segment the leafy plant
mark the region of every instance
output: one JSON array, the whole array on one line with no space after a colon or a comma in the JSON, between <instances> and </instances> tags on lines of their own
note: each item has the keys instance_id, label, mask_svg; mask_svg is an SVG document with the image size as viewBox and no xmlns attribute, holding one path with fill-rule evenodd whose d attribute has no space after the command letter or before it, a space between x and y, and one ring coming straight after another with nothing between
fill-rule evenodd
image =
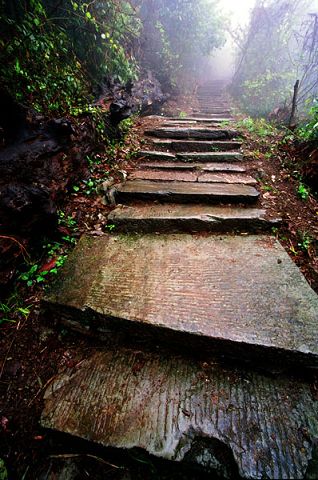
<instances>
[{"instance_id":1,"label":"leafy plant","mask_svg":"<svg viewBox=\"0 0 318 480\"><path fill-rule=\"evenodd\" d=\"M40 264L32 264L28 271L25 272L20 275L19 279L26 283L28 287L45 282L48 275L55 275L58 273L58 269L63 266L68 255L61 255L56 258L54 263L54 267L49 270L42 270Z\"/></svg>"},{"instance_id":2,"label":"leafy plant","mask_svg":"<svg viewBox=\"0 0 318 480\"><path fill-rule=\"evenodd\" d=\"M22 298L16 292L12 292L14 293L4 302L0 302L0 325L4 323L15 323L19 319L27 319L30 314L32 306L24 304ZM1 473L1 467L0 470Z\"/></svg>"},{"instance_id":3,"label":"leafy plant","mask_svg":"<svg viewBox=\"0 0 318 480\"><path fill-rule=\"evenodd\" d=\"M304 123L297 129L297 133L300 139L307 141L313 141L317 142L318 140L318 104L316 100L313 105L309 110L309 121L305 123Z\"/></svg>"},{"instance_id":4,"label":"leafy plant","mask_svg":"<svg viewBox=\"0 0 318 480\"><path fill-rule=\"evenodd\" d=\"M107 224L105 227L110 233L114 231L116 227L116 225L114 224Z\"/></svg>"},{"instance_id":5,"label":"leafy plant","mask_svg":"<svg viewBox=\"0 0 318 480\"><path fill-rule=\"evenodd\" d=\"M3 459L0 458L0 480L8 480L8 473L4 462Z\"/></svg>"},{"instance_id":6,"label":"leafy plant","mask_svg":"<svg viewBox=\"0 0 318 480\"><path fill-rule=\"evenodd\" d=\"M268 122L263 118L258 119L254 119L250 117L248 117L241 120L236 123L236 127L240 129L245 129L250 133L254 134L260 137L267 137L272 135L276 132L276 128Z\"/></svg>"},{"instance_id":7,"label":"leafy plant","mask_svg":"<svg viewBox=\"0 0 318 480\"><path fill-rule=\"evenodd\" d=\"M58 213L58 224L66 227L73 230L74 231L78 231L77 222L72 216L67 216L62 210L59 210Z\"/></svg>"},{"instance_id":8,"label":"leafy plant","mask_svg":"<svg viewBox=\"0 0 318 480\"><path fill-rule=\"evenodd\" d=\"M307 187L301 182L300 182L297 189L297 193L300 198L305 201L308 200L309 194L310 196L310 191L308 187Z\"/></svg>"},{"instance_id":9,"label":"leafy plant","mask_svg":"<svg viewBox=\"0 0 318 480\"><path fill-rule=\"evenodd\" d=\"M303 232L299 230L297 233L298 235L298 245L302 251L306 252L308 253L311 246L313 244L314 238L306 231Z\"/></svg>"}]
</instances>

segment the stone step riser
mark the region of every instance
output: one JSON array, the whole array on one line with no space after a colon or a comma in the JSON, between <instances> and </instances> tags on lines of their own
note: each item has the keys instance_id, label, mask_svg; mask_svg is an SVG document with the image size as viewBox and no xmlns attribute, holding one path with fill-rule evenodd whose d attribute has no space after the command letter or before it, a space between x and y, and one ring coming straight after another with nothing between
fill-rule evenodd
<instances>
[{"instance_id":1,"label":"stone step riser","mask_svg":"<svg viewBox=\"0 0 318 480\"><path fill-rule=\"evenodd\" d=\"M185 141L153 140L152 143L153 147L168 149L174 152L182 153L189 152L224 152L232 150L238 150L242 147L242 142L232 141L211 142L199 141Z\"/></svg>"},{"instance_id":2,"label":"stone step riser","mask_svg":"<svg viewBox=\"0 0 318 480\"><path fill-rule=\"evenodd\" d=\"M265 211L256 209L243 209L212 207L206 207L205 205L185 206L170 206L165 208L165 205L155 206L144 205L146 206L128 207L129 206L117 207L109 216L109 221L113 223L116 227L116 232L129 233L139 232L140 233L152 233L156 232L165 233L179 233L200 232L223 233L242 232L257 233L269 231L274 227L278 227L281 223L281 219L273 219L269 220L265 218Z\"/></svg>"},{"instance_id":3,"label":"stone step riser","mask_svg":"<svg viewBox=\"0 0 318 480\"><path fill-rule=\"evenodd\" d=\"M185 117L181 120L185 122L189 121L193 121L196 123L215 123L219 124L220 123L224 123L233 122L233 120L231 117L219 118L200 118L193 116L195 117ZM177 121L178 119L179 118L167 117L165 118L169 121Z\"/></svg>"},{"instance_id":4,"label":"stone step riser","mask_svg":"<svg viewBox=\"0 0 318 480\"><path fill-rule=\"evenodd\" d=\"M217 172L219 173L194 170L190 171L169 169L169 171L160 169L151 169L140 169L133 172L129 175L128 180L147 180L163 182L176 182L174 181L182 182L215 183L237 184L250 185L256 185L257 181L252 177L246 174L240 174L236 172L232 173L228 172Z\"/></svg>"},{"instance_id":5,"label":"stone step riser","mask_svg":"<svg viewBox=\"0 0 318 480\"><path fill-rule=\"evenodd\" d=\"M178 127L164 128L164 127L152 130L146 130L145 134L150 136L159 138L176 139L183 139L224 140L229 140L233 138L238 135L237 131L228 129L196 128L176 128Z\"/></svg>"},{"instance_id":6,"label":"stone step riser","mask_svg":"<svg viewBox=\"0 0 318 480\"><path fill-rule=\"evenodd\" d=\"M176 159L174 162L162 161L151 161L139 164L139 169L153 169L167 171L173 170L178 171L189 171L212 172L232 172L245 173L247 169L243 166L232 163L209 163L181 162Z\"/></svg>"},{"instance_id":7,"label":"stone step riser","mask_svg":"<svg viewBox=\"0 0 318 480\"><path fill-rule=\"evenodd\" d=\"M116 197L117 203L129 204L138 201L159 201L165 203L182 203L229 204L252 204L257 202L260 193L252 186L240 184L208 183L184 182L167 182L161 181L153 182L151 181L133 180L120 185L116 189Z\"/></svg>"}]
</instances>

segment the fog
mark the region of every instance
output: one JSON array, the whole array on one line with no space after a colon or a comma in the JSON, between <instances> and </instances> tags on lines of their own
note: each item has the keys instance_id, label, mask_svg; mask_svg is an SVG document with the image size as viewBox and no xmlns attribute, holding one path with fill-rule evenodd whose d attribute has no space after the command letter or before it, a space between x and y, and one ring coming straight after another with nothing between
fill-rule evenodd
<instances>
[{"instance_id":1,"label":"fog","mask_svg":"<svg viewBox=\"0 0 318 480\"><path fill-rule=\"evenodd\" d=\"M229 79L233 76L235 67L235 58L237 46L236 45L231 34L227 31L226 38L226 43L223 48L216 51L206 63L205 67L204 78L203 80L219 78L225 79ZM239 1L235 0L220 0L219 5L227 19L229 20L229 29L233 31L244 30L248 27L250 17L253 7L261 2L257 0L243 0ZM312 0L308 8L304 13L304 18L307 13L318 12L318 0Z\"/></svg>"}]
</instances>

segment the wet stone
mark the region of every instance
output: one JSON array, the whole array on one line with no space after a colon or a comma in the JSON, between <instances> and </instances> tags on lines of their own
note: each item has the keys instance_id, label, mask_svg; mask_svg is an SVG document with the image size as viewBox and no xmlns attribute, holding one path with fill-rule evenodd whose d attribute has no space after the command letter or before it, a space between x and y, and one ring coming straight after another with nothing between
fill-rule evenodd
<instances>
[{"instance_id":1,"label":"wet stone","mask_svg":"<svg viewBox=\"0 0 318 480\"><path fill-rule=\"evenodd\" d=\"M238 152L203 152L199 153L193 152L195 153L186 153L182 154L180 153L175 156L177 160L187 161L206 162L218 162L222 161L229 162L238 162L243 160L243 155Z\"/></svg>"},{"instance_id":2,"label":"wet stone","mask_svg":"<svg viewBox=\"0 0 318 480\"><path fill-rule=\"evenodd\" d=\"M223 151L236 150L241 148L243 142L231 140L227 141L210 141L180 140L166 139L156 140L155 138L152 142L153 146L156 147L170 149L176 152L212 152Z\"/></svg>"},{"instance_id":3,"label":"wet stone","mask_svg":"<svg viewBox=\"0 0 318 480\"><path fill-rule=\"evenodd\" d=\"M156 200L164 202L191 203L189 202L216 203L255 203L259 197L259 193L253 186L241 184L217 183L203 183L194 182L188 183L177 181L173 182L144 180L128 180L125 184L121 184L116 187L116 195L117 203L129 203L138 200Z\"/></svg>"},{"instance_id":4,"label":"wet stone","mask_svg":"<svg viewBox=\"0 0 318 480\"><path fill-rule=\"evenodd\" d=\"M225 122L225 123L233 121L234 120L230 117L223 117L225 118L219 117L212 118L193 116L194 117L189 116L188 117L184 117L182 120L185 122L189 121L193 121L196 123L221 123ZM168 120L171 121L173 120L177 122L178 118L168 117Z\"/></svg>"},{"instance_id":5,"label":"wet stone","mask_svg":"<svg viewBox=\"0 0 318 480\"><path fill-rule=\"evenodd\" d=\"M157 161L153 162L149 161L144 163L139 163L139 167L142 169L173 170L198 170L206 172L232 172L245 173L246 169L244 166L233 163L207 163L185 162L180 162L176 161L172 162L162 161Z\"/></svg>"},{"instance_id":6,"label":"wet stone","mask_svg":"<svg viewBox=\"0 0 318 480\"><path fill-rule=\"evenodd\" d=\"M169 204L165 205L157 204L144 204L131 206L123 205L119 206L112 211L108 217L110 221L116 225L116 231L127 232L141 232L145 233L158 232L172 232L176 233L181 232L231 232L236 231L245 232L253 232L270 231L271 228L279 226L281 220L276 218L270 219L266 218L265 211L254 208L224 207L204 205L200 205Z\"/></svg>"},{"instance_id":7,"label":"wet stone","mask_svg":"<svg viewBox=\"0 0 318 480\"><path fill-rule=\"evenodd\" d=\"M278 378L220 365L217 361L201 363L197 361L161 352L151 353L114 346L95 353L76 367L56 377L47 389L45 395L45 406L41 421L43 427L82 438L104 446L127 450L140 448L157 457L191 464L196 463L204 467L204 471L219 474L221 478L242 478L303 479L310 467L318 430L317 407L309 385L283 375Z\"/></svg>"},{"instance_id":8,"label":"wet stone","mask_svg":"<svg viewBox=\"0 0 318 480\"><path fill-rule=\"evenodd\" d=\"M143 180L162 181L173 181L213 183L222 183L237 184L254 185L258 182L252 177L248 175L233 173L214 173L199 171L181 171L177 169L173 170L143 169L138 169L129 175L129 180L135 180L139 179Z\"/></svg>"},{"instance_id":9,"label":"wet stone","mask_svg":"<svg viewBox=\"0 0 318 480\"><path fill-rule=\"evenodd\" d=\"M171 161L175 159L175 155L170 153L157 151L153 151L141 150L138 153L138 158L146 158L150 160L164 160Z\"/></svg>"},{"instance_id":10,"label":"wet stone","mask_svg":"<svg viewBox=\"0 0 318 480\"><path fill-rule=\"evenodd\" d=\"M265 366L273 359L277 368L284 368L290 364L306 367L318 367L318 296L311 288L283 248L274 238L267 236L227 236L223 237L180 235L130 235L106 236L100 237L84 236L70 257L57 283L46 298L44 304L58 320L83 323L88 328L96 331L127 332L140 336L144 334L173 343L184 344L194 352L203 348L226 356L258 362Z\"/></svg>"},{"instance_id":11,"label":"wet stone","mask_svg":"<svg viewBox=\"0 0 318 480\"><path fill-rule=\"evenodd\" d=\"M233 130L226 129L200 128L180 128L176 127L166 128L165 127L145 131L146 136L147 135L164 138L179 139L195 138L200 139L231 139L238 135L237 131Z\"/></svg>"}]
</instances>

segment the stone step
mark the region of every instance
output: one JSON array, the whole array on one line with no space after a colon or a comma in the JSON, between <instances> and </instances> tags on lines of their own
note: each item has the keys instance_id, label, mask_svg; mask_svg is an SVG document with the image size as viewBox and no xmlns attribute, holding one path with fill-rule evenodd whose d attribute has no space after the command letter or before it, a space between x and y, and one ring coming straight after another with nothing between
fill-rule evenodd
<instances>
[{"instance_id":1,"label":"stone step","mask_svg":"<svg viewBox=\"0 0 318 480\"><path fill-rule=\"evenodd\" d=\"M200 108L200 110L194 110L194 112L204 112L212 114L217 113L222 114L227 113L225 114L230 114L232 110L232 109L220 107L216 107L210 106L212 107L205 105L201 105Z\"/></svg>"},{"instance_id":2,"label":"stone step","mask_svg":"<svg viewBox=\"0 0 318 480\"><path fill-rule=\"evenodd\" d=\"M155 160L168 161L172 161L176 159L176 156L172 153L158 151L146 150L141 150L137 153L137 157L143 159Z\"/></svg>"},{"instance_id":3,"label":"stone step","mask_svg":"<svg viewBox=\"0 0 318 480\"><path fill-rule=\"evenodd\" d=\"M128 179L131 180L148 180L164 182L169 181L185 182L216 183L235 184L256 185L257 181L251 176L246 174L222 172L214 173L216 172L209 172L201 170L194 170L190 171L175 169L166 170L158 169L142 169L140 168L129 174Z\"/></svg>"},{"instance_id":4,"label":"stone step","mask_svg":"<svg viewBox=\"0 0 318 480\"><path fill-rule=\"evenodd\" d=\"M242 153L236 152L194 152L190 153L179 153L175 156L178 160L186 162L192 161L197 162L217 162L221 161L232 162L241 162L244 158Z\"/></svg>"},{"instance_id":5,"label":"stone step","mask_svg":"<svg viewBox=\"0 0 318 480\"><path fill-rule=\"evenodd\" d=\"M188 116L189 118L194 117L194 118L199 117L199 118L202 117L212 119L212 118L215 119L233 119L232 115L228 114L224 115L216 113L214 114L206 113L208 114L203 114L200 110L196 110L193 114L189 114Z\"/></svg>"},{"instance_id":6,"label":"stone step","mask_svg":"<svg viewBox=\"0 0 318 480\"><path fill-rule=\"evenodd\" d=\"M208 122L202 123L195 121L186 121L170 120L172 121L163 122L160 127L167 128L174 127L183 128L202 127L206 127L214 129L218 128L221 126L223 127L220 122L215 122L211 120ZM226 122L226 126L228 125Z\"/></svg>"},{"instance_id":7,"label":"stone step","mask_svg":"<svg viewBox=\"0 0 318 480\"><path fill-rule=\"evenodd\" d=\"M94 351L88 358L84 356L77 366L55 377L45 392L45 404L40 423L44 428L81 438L100 445L128 451L137 448L157 457L179 462L191 468L193 464L199 466L213 478L293 479L314 478L306 475L314 467L315 449L318 428L317 405L309 385L296 379L283 376L276 378L245 370L231 369L215 361L202 363L159 351L152 353L113 346L101 351ZM68 436L68 445L72 444L72 437ZM195 478L202 478L199 472Z\"/></svg>"},{"instance_id":8,"label":"stone step","mask_svg":"<svg viewBox=\"0 0 318 480\"><path fill-rule=\"evenodd\" d=\"M150 204L129 206L120 205L108 215L108 220L116 225L116 232L137 232L142 233L163 232L167 233L196 232L252 232L258 232L269 231L271 228L279 226L281 220L277 218L267 219L265 210L253 208L225 207L202 205L168 204L166 205Z\"/></svg>"},{"instance_id":9,"label":"stone step","mask_svg":"<svg viewBox=\"0 0 318 480\"><path fill-rule=\"evenodd\" d=\"M176 153L176 154L169 153L163 152L142 150L138 152L138 158L143 159L152 160L156 161L157 160L171 162L175 161L190 162L239 162L243 161L243 155L238 152L217 151L209 152ZM201 141L199 145L201 145Z\"/></svg>"},{"instance_id":10,"label":"stone step","mask_svg":"<svg viewBox=\"0 0 318 480\"><path fill-rule=\"evenodd\" d=\"M175 127L166 128L162 127L156 129L150 130L146 130L145 133L147 135L161 138L182 139L197 139L224 140L231 139L238 135L238 132L234 130L217 128L219 129L207 128L181 128Z\"/></svg>"},{"instance_id":11,"label":"stone step","mask_svg":"<svg viewBox=\"0 0 318 480\"><path fill-rule=\"evenodd\" d=\"M242 142L234 140L222 141L208 141L200 140L202 141L188 140L162 139L153 139L152 142L153 147L163 148L178 152L216 152L221 151L225 152L231 150L239 150L242 146Z\"/></svg>"},{"instance_id":12,"label":"stone step","mask_svg":"<svg viewBox=\"0 0 318 480\"><path fill-rule=\"evenodd\" d=\"M139 168L144 169L170 170L193 171L197 170L205 172L231 172L244 173L246 172L246 168L240 165L233 163L203 163L181 162L176 161L172 162L162 161L156 161L152 162L139 163Z\"/></svg>"},{"instance_id":13,"label":"stone step","mask_svg":"<svg viewBox=\"0 0 318 480\"><path fill-rule=\"evenodd\" d=\"M188 352L211 352L230 358L248 361L266 368L274 361L275 368L283 369L293 365L302 368L318 366L318 297L278 241L268 236L231 236L155 235L126 235L84 236L69 257L57 282L43 300L44 315L70 326L80 325L88 332L106 332L110 335L126 335L134 343L134 335L140 339L146 335L150 343L152 335L155 342L164 341L171 345L175 343Z\"/></svg>"},{"instance_id":14,"label":"stone step","mask_svg":"<svg viewBox=\"0 0 318 480\"><path fill-rule=\"evenodd\" d=\"M218 117L214 118L200 117L195 116L191 117L192 116L187 116L182 119L183 122L193 121L196 123L210 123L212 122L218 124L216 123L221 123L225 122L225 123L233 121L234 120L230 117L226 117L222 118ZM170 121L178 120L176 119L178 118L169 117L165 117Z\"/></svg>"},{"instance_id":15,"label":"stone step","mask_svg":"<svg viewBox=\"0 0 318 480\"><path fill-rule=\"evenodd\" d=\"M240 184L210 183L184 182L172 182L144 180L133 180L116 186L116 197L117 203L129 203L140 200L168 202L173 203L195 203L199 202L206 203L244 203L248 204L257 202L260 193L253 187L248 185Z\"/></svg>"}]
</instances>

